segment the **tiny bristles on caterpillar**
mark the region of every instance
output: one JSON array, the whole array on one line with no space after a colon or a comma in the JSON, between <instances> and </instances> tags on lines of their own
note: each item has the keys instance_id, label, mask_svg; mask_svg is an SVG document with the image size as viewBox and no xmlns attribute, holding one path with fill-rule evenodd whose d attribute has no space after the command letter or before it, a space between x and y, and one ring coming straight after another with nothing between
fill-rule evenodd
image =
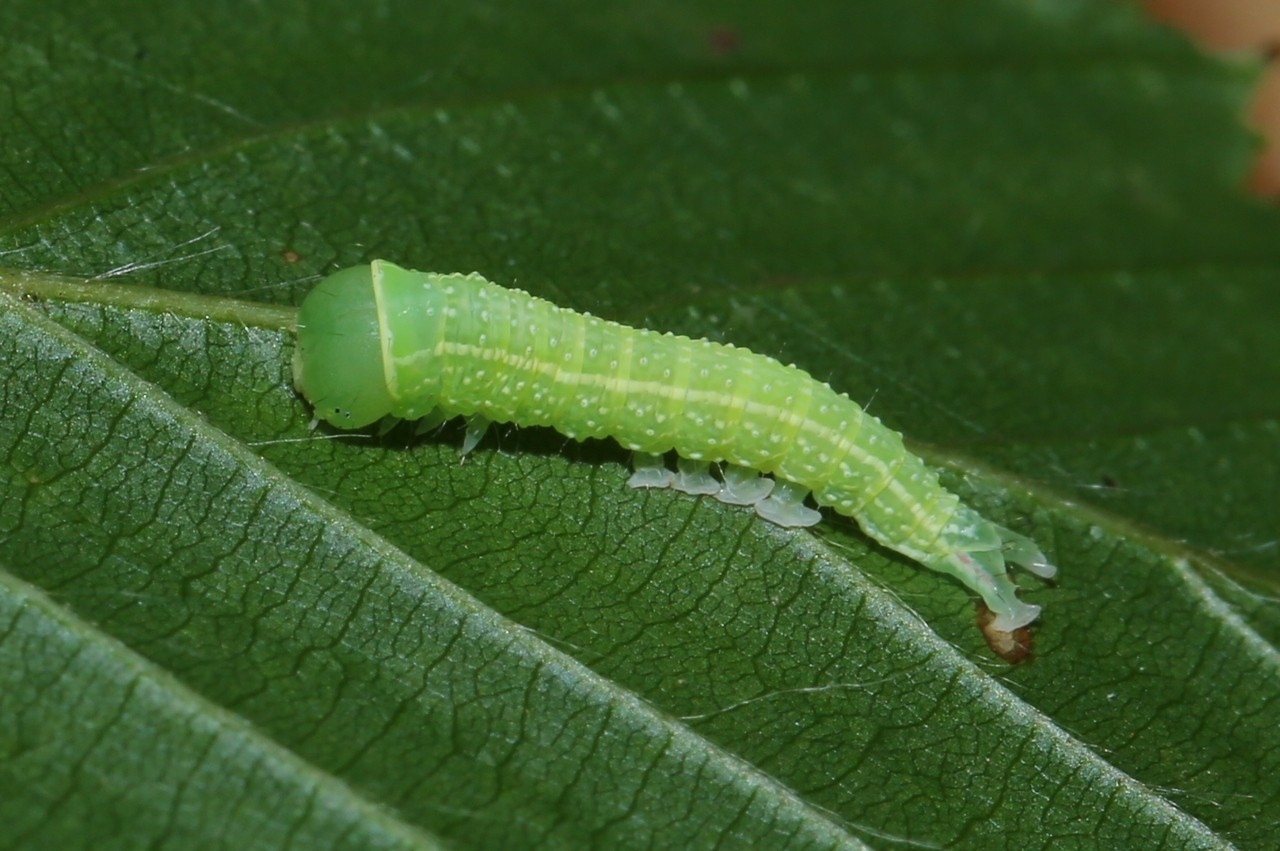
<instances>
[{"instance_id":1,"label":"tiny bristles on caterpillar","mask_svg":"<svg viewBox=\"0 0 1280 851\"><path fill-rule=\"evenodd\" d=\"M903 446L902 437L848 399L799 369L745 349L612 323L489 282L479 275L418 272L378 261L330 274L306 298L299 311L294 372L296 387L314 405L317 417L341 429L361 428L385 417L436 422L464 414L472 419L463 451L472 449L490 421L552 427L573 439L610 437L635 453L633 487L670 487L753 507L761 517L786 527L817 524L821 515L805 505L806 496L855 520L869 537L927 567L953 575L977 592L995 616L992 628L1010 632L1036 619L1040 607L1019 601L1005 564L1017 565L1047 579L1057 572L1031 540L985 519L940 485L935 473ZM661 456L672 449L679 455L677 472L666 468Z\"/></svg>"}]
</instances>

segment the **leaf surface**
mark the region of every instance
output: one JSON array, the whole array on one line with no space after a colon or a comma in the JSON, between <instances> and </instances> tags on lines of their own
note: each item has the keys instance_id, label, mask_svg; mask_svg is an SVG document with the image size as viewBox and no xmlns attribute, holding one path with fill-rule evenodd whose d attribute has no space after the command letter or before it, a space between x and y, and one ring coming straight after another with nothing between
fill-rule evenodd
<instances>
[{"instance_id":1,"label":"leaf surface","mask_svg":"<svg viewBox=\"0 0 1280 851\"><path fill-rule=\"evenodd\" d=\"M1251 143L1235 119L1252 72L1207 60L1118 3L903 4L822 3L795 14L765 3L551 4L280 4L230 9L12 3L0 15L11 96L0 108L0 372L0 824L0 847L677 847L1272 848L1280 809L1280 567L1277 544L1280 375L1277 215L1237 189ZM710 499L626 489L626 455L609 441L573 445L549 430L498 428L462 463L457 425L432 434L315 431L289 380L291 306L328 270L382 256L421 269L470 271L618 321L732 342L802 365L902 431L971 505L1040 541L1062 570L1053 586L1022 579L1025 598L1044 606L1032 661L1010 668L986 650L965 588L868 542L852 521L832 515L812 531L785 531Z\"/></svg>"}]
</instances>

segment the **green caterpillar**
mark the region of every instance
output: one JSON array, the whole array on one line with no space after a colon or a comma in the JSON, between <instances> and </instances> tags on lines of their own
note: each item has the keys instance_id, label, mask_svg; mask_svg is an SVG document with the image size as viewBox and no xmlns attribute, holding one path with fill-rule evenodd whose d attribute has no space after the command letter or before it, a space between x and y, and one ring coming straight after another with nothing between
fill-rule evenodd
<instances>
[{"instance_id":1,"label":"green caterpillar","mask_svg":"<svg viewBox=\"0 0 1280 851\"><path fill-rule=\"evenodd\" d=\"M611 437L636 454L631 487L667 487L754 507L759 516L785 527L817 524L821 514L803 505L807 495L856 520L870 538L930 568L955 576L983 597L997 630L1012 631L1036 619L1040 607L1022 602L1006 572L1006 560L1047 579L1057 572L1031 540L984 519L940 485L934 473L904 447L901 436L804 371L741 348L632 328L559 307L523 292L494 285L478 275L424 273L378 261L327 276L306 298L299 311L294 373L296 387L314 406L317 417L343 429L360 428L388 416L434 423L463 414L471 417L463 452L471 450L491 421L551 427L574 439ZM666 469L662 455L673 448L679 456L677 472ZM721 480L711 475L711 462L721 465Z\"/></svg>"}]
</instances>

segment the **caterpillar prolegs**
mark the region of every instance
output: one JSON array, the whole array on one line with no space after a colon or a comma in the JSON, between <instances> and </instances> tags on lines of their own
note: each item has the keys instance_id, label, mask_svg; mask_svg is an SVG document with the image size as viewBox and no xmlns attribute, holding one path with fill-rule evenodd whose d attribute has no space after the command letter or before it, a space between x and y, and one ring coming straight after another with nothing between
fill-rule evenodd
<instances>
[{"instance_id":1,"label":"caterpillar prolegs","mask_svg":"<svg viewBox=\"0 0 1280 851\"><path fill-rule=\"evenodd\" d=\"M439 421L463 414L472 417L464 452L474 446L489 421L552 427L573 439L610 437L635 453L634 487L669 487L754 507L763 518L787 527L818 523L821 514L804 505L806 496L856 520L869 537L929 568L953 575L977 592L995 616L993 628L1009 632L1036 619L1040 608L1020 601L1006 570L1007 562L1049 579L1057 572L1031 540L982 518L939 484L936 475L904 447L901 436L804 371L742 348L623 326L493 284L478 275L426 273L378 261L333 273L308 294L299 311L294 372L296 387L314 405L317 417L343 429L362 427L386 417ZM661 456L673 448L679 457L677 472L666 469ZM712 464L722 465L720 480L711 475Z\"/></svg>"}]
</instances>

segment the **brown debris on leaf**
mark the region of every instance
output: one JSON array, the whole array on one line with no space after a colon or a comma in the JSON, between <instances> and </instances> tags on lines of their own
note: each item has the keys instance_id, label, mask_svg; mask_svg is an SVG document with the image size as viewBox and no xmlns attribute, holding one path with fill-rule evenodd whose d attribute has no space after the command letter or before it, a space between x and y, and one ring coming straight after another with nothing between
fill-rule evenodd
<instances>
[{"instance_id":1,"label":"brown debris on leaf","mask_svg":"<svg viewBox=\"0 0 1280 851\"><path fill-rule=\"evenodd\" d=\"M1032 656L1033 634L1030 626L1023 626L1011 631L1005 631L994 628L993 623L997 616L980 600L976 602L977 614L977 624L991 651L1011 665L1021 664Z\"/></svg>"}]
</instances>

